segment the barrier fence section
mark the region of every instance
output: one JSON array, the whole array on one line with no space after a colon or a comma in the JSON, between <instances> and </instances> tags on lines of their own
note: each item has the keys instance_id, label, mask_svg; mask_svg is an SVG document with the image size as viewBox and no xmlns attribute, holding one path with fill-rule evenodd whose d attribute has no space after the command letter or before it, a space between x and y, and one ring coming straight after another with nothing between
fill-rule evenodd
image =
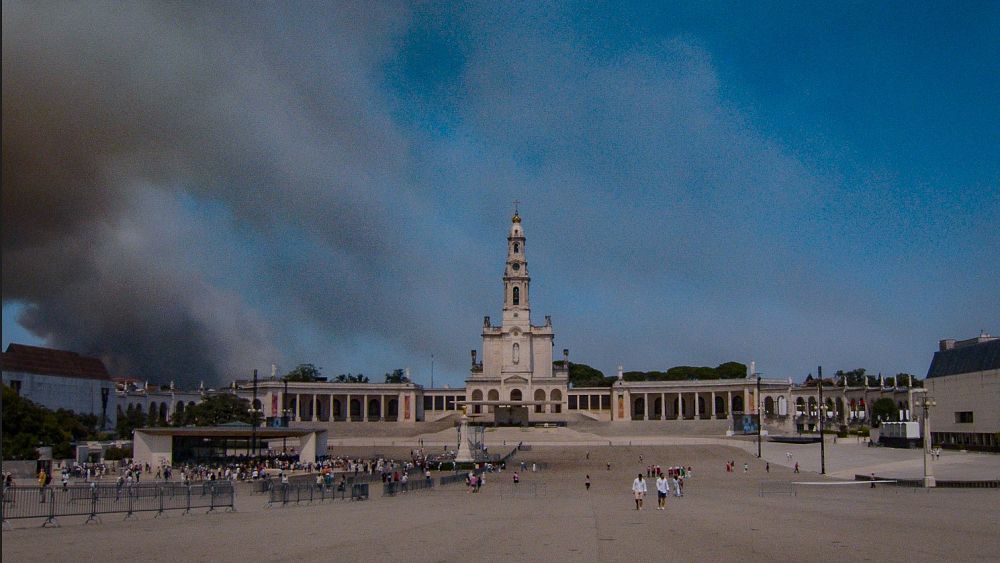
<instances>
[{"instance_id":1,"label":"barrier fence section","mask_svg":"<svg viewBox=\"0 0 1000 563\"><path fill-rule=\"evenodd\" d=\"M421 490L428 490L434 488L434 483L433 478L420 479L410 480L406 482L387 482L383 484L383 491L382 496L394 496L398 493L403 493Z\"/></svg>"},{"instance_id":2,"label":"barrier fence section","mask_svg":"<svg viewBox=\"0 0 1000 563\"><path fill-rule=\"evenodd\" d=\"M369 498L369 483L359 483L343 487L336 485L313 485L286 483L280 483L270 488L268 501L265 507L269 508L275 505L285 506L290 503L298 504L303 503L322 502L328 500L364 500Z\"/></svg>"},{"instance_id":3,"label":"barrier fence section","mask_svg":"<svg viewBox=\"0 0 1000 563\"><path fill-rule=\"evenodd\" d=\"M58 526L57 518L64 516L87 516L87 522L98 521L100 515L125 513L125 519L133 518L137 512L157 512L157 517L169 510L182 510L187 513L196 508L208 508L208 513L221 508L231 511L235 511L235 489L230 481L217 481L194 485L176 483L117 485L78 485L66 487L48 487L17 486L4 488L2 494L2 518L4 523L9 525L9 520L20 519L45 518L43 526Z\"/></svg>"},{"instance_id":4,"label":"barrier fence section","mask_svg":"<svg viewBox=\"0 0 1000 563\"><path fill-rule=\"evenodd\" d=\"M443 476L439 478L439 485L443 486L456 483L463 483L466 481L468 474L467 472L461 472L451 475Z\"/></svg>"},{"instance_id":5,"label":"barrier fence section","mask_svg":"<svg viewBox=\"0 0 1000 563\"><path fill-rule=\"evenodd\" d=\"M498 494L502 500L504 498L532 498L545 496L545 489L544 484L531 482L529 483L512 483L507 482L498 484L497 488Z\"/></svg>"}]
</instances>

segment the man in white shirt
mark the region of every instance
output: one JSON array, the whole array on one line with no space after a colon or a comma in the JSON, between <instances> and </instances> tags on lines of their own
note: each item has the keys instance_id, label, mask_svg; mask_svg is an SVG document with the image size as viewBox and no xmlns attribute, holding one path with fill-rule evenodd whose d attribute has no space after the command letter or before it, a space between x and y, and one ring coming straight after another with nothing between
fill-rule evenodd
<instances>
[{"instance_id":1,"label":"man in white shirt","mask_svg":"<svg viewBox=\"0 0 1000 563\"><path fill-rule=\"evenodd\" d=\"M643 480L643 476L640 472L637 477L633 482L632 489L636 506L636 510L641 510L643 502L644 496L647 490L646 482Z\"/></svg>"},{"instance_id":2,"label":"man in white shirt","mask_svg":"<svg viewBox=\"0 0 1000 563\"><path fill-rule=\"evenodd\" d=\"M667 480L662 473L657 475L656 483L658 502L657 510L665 510L666 499L669 492L669 485Z\"/></svg>"}]
</instances>

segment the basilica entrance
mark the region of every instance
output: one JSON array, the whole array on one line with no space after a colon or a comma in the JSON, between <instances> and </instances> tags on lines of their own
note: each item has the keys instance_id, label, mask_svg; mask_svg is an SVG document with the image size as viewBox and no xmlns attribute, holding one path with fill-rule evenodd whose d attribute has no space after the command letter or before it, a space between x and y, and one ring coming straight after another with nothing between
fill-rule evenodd
<instances>
[{"instance_id":1,"label":"basilica entrance","mask_svg":"<svg viewBox=\"0 0 1000 563\"><path fill-rule=\"evenodd\" d=\"M528 426L529 422L529 410L527 406L521 406L505 405L503 406L497 406L494 412L495 416L494 422L496 426Z\"/></svg>"}]
</instances>

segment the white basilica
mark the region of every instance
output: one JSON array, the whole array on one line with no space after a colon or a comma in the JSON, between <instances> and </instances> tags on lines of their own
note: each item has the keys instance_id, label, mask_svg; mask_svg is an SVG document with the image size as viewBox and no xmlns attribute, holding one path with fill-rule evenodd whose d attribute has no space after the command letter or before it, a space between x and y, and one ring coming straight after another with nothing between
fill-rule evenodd
<instances>
[{"instance_id":1,"label":"white basilica","mask_svg":"<svg viewBox=\"0 0 1000 563\"><path fill-rule=\"evenodd\" d=\"M544 325L533 325L531 321L530 294L530 280L526 255L526 239L519 214L515 211L507 239L507 255L503 278L504 300L501 325L495 327L488 316L484 318L482 337L482 361L478 363L476 351L472 350L472 368L465 386L472 415L494 413L497 421L503 423L528 423L529 413L538 415L562 413L566 408L568 375L567 362L554 369L552 358L554 334L550 317L546 316ZM568 350L564 350L564 360L568 355Z\"/></svg>"}]
</instances>

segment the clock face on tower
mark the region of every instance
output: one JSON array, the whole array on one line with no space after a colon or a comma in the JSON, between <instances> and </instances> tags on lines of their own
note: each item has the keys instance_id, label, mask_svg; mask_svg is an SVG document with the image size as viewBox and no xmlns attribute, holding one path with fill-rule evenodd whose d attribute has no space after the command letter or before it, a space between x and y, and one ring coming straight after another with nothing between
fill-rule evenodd
<instances>
[{"instance_id":1,"label":"clock face on tower","mask_svg":"<svg viewBox=\"0 0 1000 563\"><path fill-rule=\"evenodd\" d=\"M521 266L517 263L515 263L512 265L512 269L515 271L519 271L520 267Z\"/></svg>"}]
</instances>

